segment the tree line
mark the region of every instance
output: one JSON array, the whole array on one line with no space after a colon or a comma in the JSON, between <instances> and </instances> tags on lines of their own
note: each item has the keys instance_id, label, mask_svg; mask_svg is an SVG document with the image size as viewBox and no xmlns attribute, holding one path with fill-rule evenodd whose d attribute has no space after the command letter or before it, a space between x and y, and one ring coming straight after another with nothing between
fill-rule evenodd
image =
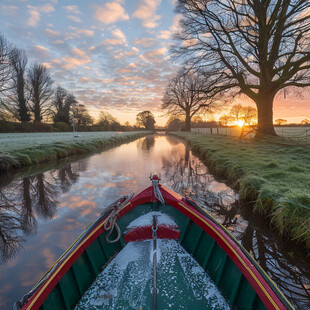
<instances>
[{"instance_id":1,"label":"tree line","mask_svg":"<svg viewBox=\"0 0 310 310\"><path fill-rule=\"evenodd\" d=\"M194 115L191 119L191 128L211 128L231 126L238 126L242 127L244 123L244 125L249 126L256 127L257 123L257 111L255 107L251 106L244 106L240 104L234 104L227 113L222 113L217 122L210 112L208 115L208 121L204 120L200 115ZM167 129L172 130L177 130L186 131L186 123L184 115L174 116L176 115L171 115L168 120L166 124ZM288 124L286 119L279 118L274 121L274 126L287 126L291 127L310 126L310 120L306 118L302 119L299 123L292 123Z\"/></svg>"},{"instance_id":2,"label":"tree line","mask_svg":"<svg viewBox=\"0 0 310 310\"><path fill-rule=\"evenodd\" d=\"M175 42L172 47L171 52L174 59L181 60L183 67L177 75L169 83L164 94L162 107L170 115L185 115L186 130L190 130L190 119L197 114L219 108L241 93L255 103L257 111L257 135L276 135L273 123L273 105L275 97L279 92L288 89L305 88L310 86L310 53L309 49L310 37L310 2L306 0L229 0L225 1L217 0L177 0L176 13L181 16L179 31L174 36Z\"/></svg>"},{"instance_id":3,"label":"tree line","mask_svg":"<svg viewBox=\"0 0 310 310\"><path fill-rule=\"evenodd\" d=\"M18 122L25 124L32 122L36 124L36 129L44 129L43 121L53 121L59 129L63 129L70 125L72 116L76 117L81 124L88 125L93 121L84 105L78 104L76 97L65 89L59 86L54 89L54 82L48 69L42 64L36 62L29 64L27 55L25 51L16 47L5 38L4 35L0 34L0 120L5 121Z\"/></svg>"},{"instance_id":4,"label":"tree line","mask_svg":"<svg viewBox=\"0 0 310 310\"><path fill-rule=\"evenodd\" d=\"M150 129L154 129L155 119L154 115L149 111L145 111L138 113L136 119L137 123L133 126L127 122L123 125L112 115L106 111L101 111L96 122L90 115L85 105L79 103L74 95L60 86L54 87L55 82L52 78L48 68L43 65L36 62L29 64L27 55L25 51L14 46L4 35L0 34L0 131L66 131L71 130L73 119L78 130L90 130L94 131L99 130L131 130L143 128Z\"/></svg>"}]
</instances>

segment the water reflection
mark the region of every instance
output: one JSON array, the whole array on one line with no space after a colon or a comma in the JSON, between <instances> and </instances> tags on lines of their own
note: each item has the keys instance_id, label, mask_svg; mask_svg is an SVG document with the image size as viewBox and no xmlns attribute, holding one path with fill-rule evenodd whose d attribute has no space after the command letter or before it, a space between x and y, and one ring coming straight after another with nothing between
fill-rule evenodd
<instances>
[{"instance_id":1,"label":"water reflection","mask_svg":"<svg viewBox=\"0 0 310 310\"><path fill-rule=\"evenodd\" d=\"M262 267L277 284L280 289L284 292L297 309L310 309L310 265L307 263L308 259L302 249L298 248L294 243L288 240L280 239L276 236L276 233L271 230L268 221L259 220L249 213L249 206L243 204L240 208L241 214L248 219L249 223L245 231L241 234L240 239L241 243L259 263Z\"/></svg>"},{"instance_id":2,"label":"water reflection","mask_svg":"<svg viewBox=\"0 0 310 310\"><path fill-rule=\"evenodd\" d=\"M76 183L79 177L76 164L66 164L63 168L52 170L45 172L41 172L35 175L19 178L0 188L0 264L6 263L17 254L22 242L25 241L25 237L36 233L38 224L36 218L41 218L47 221L53 218L57 211L57 198L60 193L65 193L71 188L72 184Z\"/></svg>"},{"instance_id":3,"label":"water reflection","mask_svg":"<svg viewBox=\"0 0 310 310\"><path fill-rule=\"evenodd\" d=\"M147 151L151 150L154 146L155 142L155 135L150 135L142 139L138 140L137 145L137 147L142 149L143 150Z\"/></svg>"},{"instance_id":4,"label":"water reflection","mask_svg":"<svg viewBox=\"0 0 310 310\"><path fill-rule=\"evenodd\" d=\"M178 151L163 157L163 167L165 172L164 176L169 186L180 193L191 196L195 200L211 214L234 235L237 239L257 261L289 299L296 309L310 309L310 265L307 263L308 259L302 249L294 244L277 237L270 227L268 220L260 220L250 213L252 205L240 205L238 199L238 195L228 188L223 183L215 181L213 176L209 174L208 170L188 149L184 149L182 156Z\"/></svg>"},{"instance_id":5,"label":"water reflection","mask_svg":"<svg viewBox=\"0 0 310 310\"><path fill-rule=\"evenodd\" d=\"M0 308L9 309L15 300L30 289L33 285L76 238L89 222L98 216L104 207L121 195L139 191L149 185L147 178L150 172L161 172L162 182L181 194L189 195L194 199L231 231L239 241L255 258L284 292L297 309L310 309L310 268L307 257L298 247L276 237L266 221L259 221L256 217L251 215L250 206L239 205L238 195L223 182L216 180L209 172L205 165L179 140L166 136L156 136L152 135L128 144L74 162L60 164L56 167L41 167L1 180L0 189L0 251L2 267L0 265Z\"/></svg>"}]
</instances>

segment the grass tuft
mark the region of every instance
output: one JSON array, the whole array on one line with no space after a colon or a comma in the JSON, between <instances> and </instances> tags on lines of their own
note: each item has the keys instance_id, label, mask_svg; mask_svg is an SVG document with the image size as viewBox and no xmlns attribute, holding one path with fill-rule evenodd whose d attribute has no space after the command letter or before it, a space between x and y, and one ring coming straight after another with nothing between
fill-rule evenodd
<instances>
[{"instance_id":1,"label":"grass tuft","mask_svg":"<svg viewBox=\"0 0 310 310\"><path fill-rule=\"evenodd\" d=\"M241 179L240 184L239 191L239 195L240 199L250 201L256 201L259 192L261 188L267 181L263 178L259 177L255 175L246 175Z\"/></svg>"},{"instance_id":2,"label":"grass tuft","mask_svg":"<svg viewBox=\"0 0 310 310\"><path fill-rule=\"evenodd\" d=\"M267 168L275 168L280 166L275 162L273 161L268 163L265 165Z\"/></svg>"}]
</instances>

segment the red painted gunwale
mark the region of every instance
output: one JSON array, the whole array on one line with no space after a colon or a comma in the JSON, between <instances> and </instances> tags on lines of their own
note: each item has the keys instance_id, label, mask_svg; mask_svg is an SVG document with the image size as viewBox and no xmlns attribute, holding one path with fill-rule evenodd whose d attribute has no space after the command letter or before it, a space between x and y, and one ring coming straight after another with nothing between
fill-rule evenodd
<instances>
[{"instance_id":1,"label":"red painted gunwale","mask_svg":"<svg viewBox=\"0 0 310 310\"><path fill-rule=\"evenodd\" d=\"M127 232L123 235L123 238L126 243L136 241L148 240L153 238L153 234L152 225L149 225L145 226L137 227ZM178 240L180 237L180 232L177 227L172 227L165 225L157 225L158 228L156 234L158 239L173 239Z\"/></svg>"},{"instance_id":2,"label":"red painted gunwale","mask_svg":"<svg viewBox=\"0 0 310 310\"><path fill-rule=\"evenodd\" d=\"M266 282L262 276L251 262L234 241L227 235L225 231L195 209L195 208L188 204L184 198L170 189L160 184L159 186L166 203L172 206L187 216L199 226L214 239L233 261L237 265L239 269L247 279L263 302L267 309L278 309L285 310L286 308ZM98 236L104 232L103 226L105 218L95 227L81 243L53 272L22 308L22 310L31 309L39 309L49 294L63 276L82 253ZM132 198L130 202L125 205L119 212L118 218L123 216L137 206L145 203L158 201L154 196L153 187L151 186L146 189Z\"/></svg>"}]
</instances>

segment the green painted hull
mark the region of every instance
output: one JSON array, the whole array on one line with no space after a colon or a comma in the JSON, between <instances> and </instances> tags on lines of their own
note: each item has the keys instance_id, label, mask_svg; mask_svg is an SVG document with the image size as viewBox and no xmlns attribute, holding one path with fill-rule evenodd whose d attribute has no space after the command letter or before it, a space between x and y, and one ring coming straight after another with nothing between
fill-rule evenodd
<instances>
[{"instance_id":1,"label":"green painted hull","mask_svg":"<svg viewBox=\"0 0 310 310\"><path fill-rule=\"evenodd\" d=\"M211 236L197 223L175 207L167 204L163 207L158 201L150 201L136 206L117 220L122 234L120 240L114 243L107 243L106 238L107 232L100 228L102 232L84 249L78 255L74 252L68 256L67 261L72 259L73 263L63 272L58 275L56 279L51 276L47 277L35 290L42 290L39 297L34 294L21 309L37 309L38 303L40 310L71 309L75 307L92 284L109 265L126 244L122 236L129 224L141 215L154 211L158 211L171 217L177 225L181 233L178 242L183 251L189 254L212 280L231 309L249 310L280 309L293 309L281 294L277 292L280 301L278 306L276 302L271 301L271 306L267 304L247 278L244 272L224 250L222 245ZM178 281L174 285L166 283L164 270L159 269L158 288L160 292L165 285L165 296L169 296L169 285L173 297L169 303L167 298L159 297L158 302L158 309L221 309L213 306L208 307L207 303L203 303L199 298L195 300L195 294L183 288L187 285L182 274L185 270L178 266L174 266L173 272ZM119 304L113 305L114 309L153 309L152 302L151 289L145 289L143 302L136 308L131 308L125 298L119 298ZM54 281L54 288L44 297L44 290ZM123 281L127 282L135 277L131 274L123 275ZM267 283L275 290L270 279L260 270ZM199 278L193 279L194 285L199 286ZM198 211L207 216L202 210ZM110 239L117 236L113 234ZM251 266L256 263L252 261ZM66 264L66 261L61 263ZM129 287L129 284L124 286Z\"/></svg>"}]
</instances>

